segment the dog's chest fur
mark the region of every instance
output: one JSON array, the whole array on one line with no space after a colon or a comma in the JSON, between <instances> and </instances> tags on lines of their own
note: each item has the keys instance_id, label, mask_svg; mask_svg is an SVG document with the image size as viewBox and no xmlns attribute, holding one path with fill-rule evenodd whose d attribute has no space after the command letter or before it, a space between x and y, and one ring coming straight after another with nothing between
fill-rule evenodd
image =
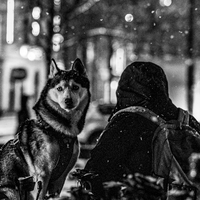
<instances>
[{"instance_id":1,"label":"dog's chest fur","mask_svg":"<svg viewBox=\"0 0 200 200\"><path fill-rule=\"evenodd\" d=\"M76 137L80 132L79 127L78 129L78 124L81 118L81 114L78 110L78 113L74 113L74 115L68 115L67 117L63 117L62 114L57 113L57 115L53 115L54 111L51 107L49 108L42 107L40 110L37 117L39 122L43 124L46 128L46 126L49 127L49 126L53 127L54 131L57 131L59 135L61 133L62 133L69 136Z\"/></svg>"},{"instance_id":2,"label":"dog's chest fur","mask_svg":"<svg viewBox=\"0 0 200 200\"><path fill-rule=\"evenodd\" d=\"M75 143L78 143L77 137L71 137L56 131L50 126L39 120L29 120L26 121L18 134L21 147L22 150L26 155L27 147L30 154L32 161L36 165L41 164L42 160L48 163L48 168L52 171L52 175L50 179L52 181L56 180L62 173L68 165L73 154L74 147ZM42 156L41 158L40 153Z\"/></svg>"}]
</instances>

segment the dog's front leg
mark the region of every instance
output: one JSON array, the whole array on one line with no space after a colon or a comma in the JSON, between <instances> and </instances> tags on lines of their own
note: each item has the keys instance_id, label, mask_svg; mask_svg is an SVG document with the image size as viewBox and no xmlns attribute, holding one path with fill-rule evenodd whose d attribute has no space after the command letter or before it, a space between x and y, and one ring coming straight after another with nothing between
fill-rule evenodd
<instances>
[{"instance_id":1,"label":"dog's front leg","mask_svg":"<svg viewBox=\"0 0 200 200\"><path fill-rule=\"evenodd\" d=\"M34 159L35 157L35 161L34 163L35 169L36 185L33 192L32 193L34 196L34 200L43 200L47 194L47 190L49 183L49 179L50 181L51 174L56 165L57 161L58 162L60 150L58 145L57 142L53 143L48 140L49 138L47 137L45 142L43 144L42 148L33 155Z\"/></svg>"}]
</instances>

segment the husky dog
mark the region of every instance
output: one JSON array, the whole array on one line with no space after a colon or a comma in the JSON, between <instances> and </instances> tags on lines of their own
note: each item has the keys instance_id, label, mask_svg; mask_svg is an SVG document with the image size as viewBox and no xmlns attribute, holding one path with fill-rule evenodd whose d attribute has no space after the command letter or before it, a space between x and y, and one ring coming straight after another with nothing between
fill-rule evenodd
<instances>
[{"instance_id":1,"label":"husky dog","mask_svg":"<svg viewBox=\"0 0 200 200\"><path fill-rule=\"evenodd\" d=\"M0 152L0 199L19 200L31 199L38 200L48 199L48 197L59 196L65 181L66 177L76 162L79 154L79 149L77 136L83 128L90 100L89 81L87 77L85 68L80 60L81 59L76 59L73 64L71 69L67 71L58 68L54 60L51 62L49 77L39 99L33 109L35 110L37 119L27 120L21 126L15 138L7 142L2 148Z\"/></svg>"}]
</instances>

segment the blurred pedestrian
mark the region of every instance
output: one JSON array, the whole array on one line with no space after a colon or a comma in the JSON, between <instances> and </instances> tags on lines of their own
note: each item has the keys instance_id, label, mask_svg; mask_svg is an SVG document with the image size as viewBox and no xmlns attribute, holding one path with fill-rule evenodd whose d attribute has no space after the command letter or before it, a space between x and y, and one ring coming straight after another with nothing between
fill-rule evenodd
<instances>
[{"instance_id":1,"label":"blurred pedestrian","mask_svg":"<svg viewBox=\"0 0 200 200\"><path fill-rule=\"evenodd\" d=\"M32 118L36 118L35 117L32 113L33 113L32 109L33 101L34 103L34 98L31 96L24 94L22 94L20 104L20 109L17 113L18 124L16 132L17 134L19 130L21 125L27 120Z\"/></svg>"},{"instance_id":2,"label":"blurred pedestrian","mask_svg":"<svg viewBox=\"0 0 200 200\"><path fill-rule=\"evenodd\" d=\"M28 119L29 119L30 115L29 114L28 104L29 96L25 95L22 95L21 100L21 107L19 111L18 112L18 124L20 127L20 124L24 122Z\"/></svg>"},{"instance_id":3,"label":"blurred pedestrian","mask_svg":"<svg viewBox=\"0 0 200 200\"><path fill-rule=\"evenodd\" d=\"M92 179L92 191L97 198L103 196L104 194L102 183L113 180L114 181L122 181L126 175L138 173L145 175L152 175L152 139L155 131L158 126L157 124L142 116L132 112L122 112L112 117L100 138L98 143L91 153L91 157L87 163L85 169L98 173L100 175ZM135 62L126 67L120 78L118 87L116 93L117 99L117 103L113 114L122 109L132 106L141 106L154 112L166 121L178 119L179 110L173 103L170 98L168 92L168 82L165 74L162 68L155 64L150 62ZM190 114L189 119L189 125L194 128L200 133L200 125L194 117Z\"/></svg>"}]
</instances>

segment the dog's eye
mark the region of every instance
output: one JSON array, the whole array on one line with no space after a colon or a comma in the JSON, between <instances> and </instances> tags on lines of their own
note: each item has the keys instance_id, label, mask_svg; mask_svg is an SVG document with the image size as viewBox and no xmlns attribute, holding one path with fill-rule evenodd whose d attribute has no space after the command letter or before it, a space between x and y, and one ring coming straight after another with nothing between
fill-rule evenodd
<instances>
[{"instance_id":1,"label":"dog's eye","mask_svg":"<svg viewBox=\"0 0 200 200\"><path fill-rule=\"evenodd\" d=\"M57 89L58 91L62 91L63 89L60 85Z\"/></svg>"},{"instance_id":2,"label":"dog's eye","mask_svg":"<svg viewBox=\"0 0 200 200\"><path fill-rule=\"evenodd\" d=\"M75 85L73 85L72 90L78 90L79 88L79 86Z\"/></svg>"}]
</instances>

